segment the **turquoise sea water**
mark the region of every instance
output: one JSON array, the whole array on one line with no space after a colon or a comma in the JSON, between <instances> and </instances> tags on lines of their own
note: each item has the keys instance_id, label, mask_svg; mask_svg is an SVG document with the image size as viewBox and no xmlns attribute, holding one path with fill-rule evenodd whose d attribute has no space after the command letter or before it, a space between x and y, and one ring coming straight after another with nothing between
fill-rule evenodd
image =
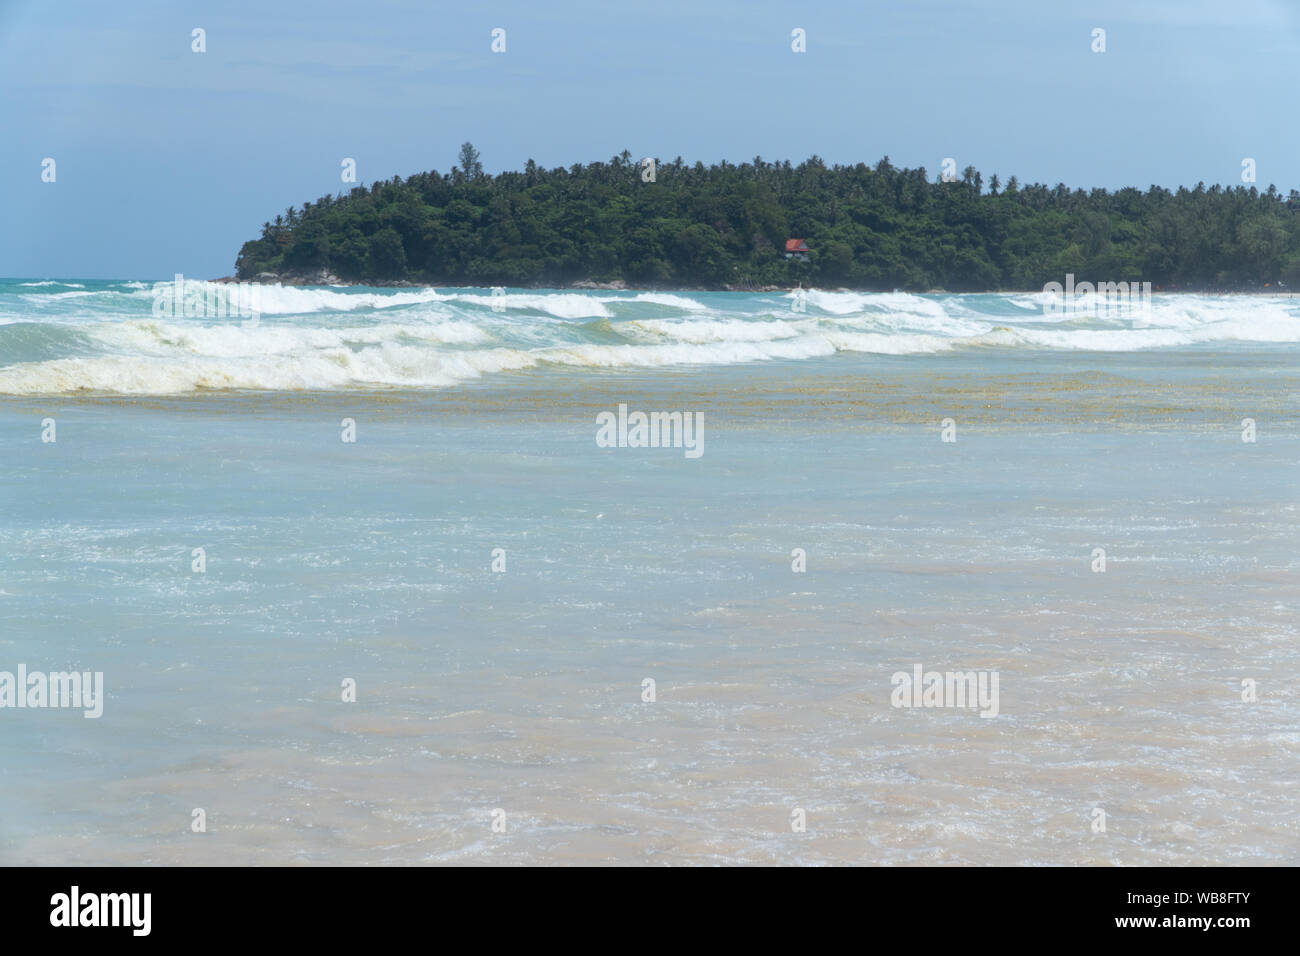
<instances>
[{"instance_id":1,"label":"turquoise sea water","mask_svg":"<svg viewBox=\"0 0 1300 956\"><path fill-rule=\"evenodd\" d=\"M108 700L96 721L74 710L0 709L0 863L437 862L1300 863L1293 790L1300 733L1297 664L1300 305L1287 298L1158 296L1142 315L1044 315L1042 297L811 293L801 303L779 294L265 288L258 318L153 315L153 283L3 280L0 296L0 669L103 671ZM891 707L891 675L912 668L998 672L1000 714ZM596 415L619 406L703 415L703 450L598 447ZM194 808L206 810L207 833L190 831ZM791 832L793 809L807 812L807 832ZM1244 679L1257 681L1257 701L1242 701Z\"/></svg>"}]
</instances>

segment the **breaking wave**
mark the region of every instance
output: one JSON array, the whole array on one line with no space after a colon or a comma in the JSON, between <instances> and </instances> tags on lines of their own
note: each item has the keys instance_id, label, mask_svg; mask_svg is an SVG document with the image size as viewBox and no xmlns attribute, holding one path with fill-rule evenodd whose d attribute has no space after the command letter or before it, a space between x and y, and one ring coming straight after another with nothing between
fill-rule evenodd
<instances>
[{"instance_id":1,"label":"breaking wave","mask_svg":"<svg viewBox=\"0 0 1300 956\"><path fill-rule=\"evenodd\" d=\"M1146 310L1124 315L1051 313L1040 294L926 295L809 290L799 299L784 293L689 293L455 289L378 289L257 286L256 318L153 315L156 289L169 290L170 283L0 280L0 394L33 395L88 391L127 394L176 394L208 389L297 390L367 388L442 388L490 375L533 369L612 369L816 360L844 353L902 356L946 353L962 349L1095 351L1248 347L1264 343L1286 346L1300 343L1300 301L1283 296L1156 295Z\"/></svg>"}]
</instances>

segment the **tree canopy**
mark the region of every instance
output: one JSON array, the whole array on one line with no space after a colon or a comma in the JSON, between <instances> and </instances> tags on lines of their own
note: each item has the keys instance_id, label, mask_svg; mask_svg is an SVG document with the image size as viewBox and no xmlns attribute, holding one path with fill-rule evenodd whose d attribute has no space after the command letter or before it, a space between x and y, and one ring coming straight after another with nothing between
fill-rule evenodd
<instances>
[{"instance_id":1,"label":"tree canopy","mask_svg":"<svg viewBox=\"0 0 1300 956\"><path fill-rule=\"evenodd\" d=\"M955 182L930 181L924 168L895 168L886 156L875 165L827 165L816 155L797 165L757 158L743 164L657 161L651 178L626 150L608 161L546 170L529 160L523 170L486 175L474 146L466 142L448 175L433 171L374 183L288 209L240 249L235 271L244 280L265 272L306 275L325 269L348 281L413 281L447 285L561 286L586 278L653 287L727 288L803 284L876 289L978 291L1038 289L1073 272L1080 281L1149 281L1161 289L1242 290L1283 283L1300 287L1300 193L1250 187L1079 189L988 178L969 166ZM811 249L806 257L785 258L786 239L803 238Z\"/></svg>"}]
</instances>

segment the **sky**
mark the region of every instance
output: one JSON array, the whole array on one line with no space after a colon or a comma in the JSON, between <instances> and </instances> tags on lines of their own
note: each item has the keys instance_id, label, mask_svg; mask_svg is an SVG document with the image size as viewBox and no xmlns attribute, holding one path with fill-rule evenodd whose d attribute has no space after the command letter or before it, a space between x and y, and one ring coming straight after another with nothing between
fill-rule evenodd
<instances>
[{"instance_id":1,"label":"sky","mask_svg":"<svg viewBox=\"0 0 1300 956\"><path fill-rule=\"evenodd\" d=\"M715 0L484 2L169 0L0 0L0 276L31 278L212 278L231 274L239 247L286 207L342 190L341 161L352 157L361 183L453 166L461 142L473 141L488 173L521 168L530 157L546 168L608 159L621 152L693 161L802 160L815 153L829 163L890 161L938 175L943 159L1026 182L1109 188L1241 183L1243 159L1254 159L1259 188L1300 189L1300 0L826 0L816 3ZM192 52L195 28L205 30L206 53ZM807 52L792 51L794 29L805 31ZM505 52L491 52L495 28L505 30ZM1093 52L1095 29L1105 30L1105 53Z\"/></svg>"}]
</instances>

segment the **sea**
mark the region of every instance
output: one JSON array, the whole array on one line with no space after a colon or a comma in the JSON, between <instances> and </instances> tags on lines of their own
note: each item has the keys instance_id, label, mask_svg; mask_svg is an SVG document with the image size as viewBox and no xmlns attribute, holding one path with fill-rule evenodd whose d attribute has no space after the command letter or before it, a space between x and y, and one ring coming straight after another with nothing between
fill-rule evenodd
<instances>
[{"instance_id":1,"label":"sea","mask_svg":"<svg viewBox=\"0 0 1300 956\"><path fill-rule=\"evenodd\" d=\"M1053 294L638 291L260 286L243 314L221 314L228 287L163 280L0 279L0 864L311 865L1300 865L1300 298L1155 293L1139 307L1061 307ZM100 701L35 692L50 674L102 675Z\"/></svg>"}]
</instances>

